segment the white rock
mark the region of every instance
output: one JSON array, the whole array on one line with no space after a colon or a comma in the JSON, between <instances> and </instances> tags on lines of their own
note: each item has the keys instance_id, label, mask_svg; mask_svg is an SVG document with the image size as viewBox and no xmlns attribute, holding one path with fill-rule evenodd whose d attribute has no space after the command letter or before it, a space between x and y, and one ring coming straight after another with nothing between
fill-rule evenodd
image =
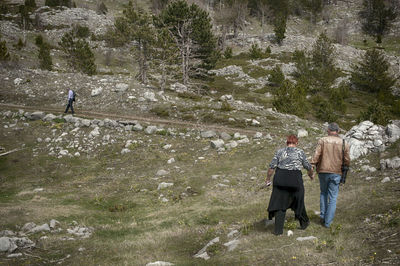
<instances>
[{"instance_id":1,"label":"white rock","mask_svg":"<svg viewBox=\"0 0 400 266\"><path fill-rule=\"evenodd\" d=\"M32 191L36 193L38 192L42 192L45 190L42 188L36 188Z\"/></svg>"},{"instance_id":2,"label":"white rock","mask_svg":"<svg viewBox=\"0 0 400 266\"><path fill-rule=\"evenodd\" d=\"M194 255L195 258L201 258L205 260L209 260L210 258L210 257L207 252L202 252L204 253Z\"/></svg>"},{"instance_id":3,"label":"white rock","mask_svg":"<svg viewBox=\"0 0 400 266\"><path fill-rule=\"evenodd\" d=\"M11 254L7 255L7 258L15 258L20 257L24 254L20 253L13 253L15 254Z\"/></svg>"},{"instance_id":4,"label":"white rock","mask_svg":"<svg viewBox=\"0 0 400 266\"><path fill-rule=\"evenodd\" d=\"M174 265L173 263L161 261L157 261L155 262L147 263L146 266L169 266Z\"/></svg>"},{"instance_id":5,"label":"white rock","mask_svg":"<svg viewBox=\"0 0 400 266\"><path fill-rule=\"evenodd\" d=\"M206 257L208 257L209 260L209 257L206 252L206 251L208 247L217 243L220 241L219 238L220 237L217 237L213 239L204 246L199 252L194 255L194 257L198 258L202 258L207 260ZM205 252L207 256L205 256L204 255Z\"/></svg>"},{"instance_id":6,"label":"white rock","mask_svg":"<svg viewBox=\"0 0 400 266\"><path fill-rule=\"evenodd\" d=\"M14 85L18 86L19 85L24 81L20 78L16 78L16 80L15 78L13 82L14 84Z\"/></svg>"},{"instance_id":7,"label":"white rock","mask_svg":"<svg viewBox=\"0 0 400 266\"><path fill-rule=\"evenodd\" d=\"M103 89L102 87L97 87L99 88L96 88L91 91L91 95L92 97L100 95L102 93Z\"/></svg>"},{"instance_id":8,"label":"white rock","mask_svg":"<svg viewBox=\"0 0 400 266\"><path fill-rule=\"evenodd\" d=\"M59 153L59 155L64 156L68 155L69 153L69 151L67 150L61 150Z\"/></svg>"},{"instance_id":9,"label":"white rock","mask_svg":"<svg viewBox=\"0 0 400 266\"><path fill-rule=\"evenodd\" d=\"M251 141L247 138L248 137L237 140L237 143L242 144L248 143Z\"/></svg>"},{"instance_id":10,"label":"white rock","mask_svg":"<svg viewBox=\"0 0 400 266\"><path fill-rule=\"evenodd\" d=\"M367 165L363 165L361 168L362 171L375 172L377 169L373 167Z\"/></svg>"},{"instance_id":11,"label":"white rock","mask_svg":"<svg viewBox=\"0 0 400 266\"><path fill-rule=\"evenodd\" d=\"M53 219L51 220L50 221L50 228L53 229L58 225L60 224L57 220Z\"/></svg>"},{"instance_id":12,"label":"white rock","mask_svg":"<svg viewBox=\"0 0 400 266\"><path fill-rule=\"evenodd\" d=\"M232 251L237 248L237 247L240 242L238 239L234 239L236 240L232 240L226 243L224 243L224 247L225 245L228 249L228 251Z\"/></svg>"},{"instance_id":13,"label":"white rock","mask_svg":"<svg viewBox=\"0 0 400 266\"><path fill-rule=\"evenodd\" d=\"M232 138L231 135L227 134L229 133L223 132L220 134L220 137L225 141L230 140Z\"/></svg>"},{"instance_id":14,"label":"white rock","mask_svg":"<svg viewBox=\"0 0 400 266\"><path fill-rule=\"evenodd\" d=\"M212 138L216 136L217 135L215 131L209 130L211 131L205 131L201 132L201 137L204 138Z\"/></svg>"},{"instance_id":15,"label":"white rock","mask_svg":"<svg viewBox=\"0 0 400 266\"><path fill-rule=\"evenodd\" d=\"M152 134L156 132L157 131L157 127L155 126L148 126L147 128L146 126L145 133L148 134Z\"/></svg>"},{"instance_id":16,"label":"white rock","mask_svg":"<svg viewBox=\"0 0 400 266\"><path fill-rule=\"evenodd\" d=\"M0 237L0 252L7 252L11 253L12 252L16 249L17 249L17 245L10 239L12 238L6 237Z\"/></svg>"},{"instance_id":17,"label":"white rock","mask_svg":"<svg viewBox=\"0 0 400 266\"><path fill-rule=\"evenodd\" d=\"M238 145L239 144L235 141L230 141L229 143L225 144L225 147L229 149L236 148Z\"/></svg>"},{"instance_id":18,"label":"white rock","mask_svg":"<svg viewBox=\"0 0 400 266\"><path fill-rule=\"evenodd\" d=\"M131 152L131 150L127 148L123 148L121 151L121 154L126 154Z\"/></svg>"},{"instance_id":19,"label":"white rock","mask_svg":"<svg viewBox=\"0 0 400 266\"><path fill-rule=\"evenodd\" d=\"M163 149L167 150L171 148L173 146L171 144L167 144L163 146Z\"/></svg>"},{"instance_id":20,"label":"white rock","mask_svg":"<svg viewBox=\"0 0 400 266\"><path fill-rule=\"evenodd\" d=\"M157 190L164 189L170 187L174 185L174 183L171 183L163 182L159 184Z\"/></svg>"},{"instance_id":21,"label":"white rock","mask_svg":"<svg viewBox=\"0 0 400 266\"><path fill-rule=\"evenodd\" d=\"M25 232L28 231L29 231L36 227L36 224L32 222L28 222L30 223L27 223L23 226L21 230Z\"/></svg>"},{"instance_id":22,"label":"white rock","mask_svg":"<svg viewBox=\"0 0 400 266\"><path fill-rule=\"evenodd\" d=\"M80 157L80 153L79 152L75 152L74 155L76 157Z\"/></svg>"},{"instance_id":23,"label":"white rock","mask_svg":"<svg viewBox=\"0 0 400 266\"><path fill-rule=\"evenodd\" d=\"M50 228L48 224L46 222L45 224L38 226L37 226L33 228L28 232L33 233L34 233L46 231L50 231Z\"/></svg>"},{"instance_id":24,"label":"white rock","mask_svg":"<svg viewBox=\"0 0 400 266\"><path fill-rule=\"evenodd\" d=\"M313 236L308 236L306 237L299 237L295 239L298 241L305 241L312 240L316 240L317 238Z\"/></svg>"},{"instance_id":25,"label":"white rock","mask_svg":"<svg viewBox=\"0 0 400 266\"><path fill-rule=\"evenodd\" d=\"M169 174L169 172L165 170L161 169L162 170L158 170L156 174L158 176L164 176Z\"/></svg>"},{"instance_id":26,"label":"white rock","mask_svg":"<svg viewBox=\"0 0 400 266\"><path fill-rule=\"evenodd\" d=\"M287 236L292 236L293 235L293 231L292 230L288 230L287 232Z\"/></svg>"},{"instance_id":27,"label":"white rock","mask_svg":"<svg viewBox=\"0 0 400 266\"><path fill-rule=\"evenodd\" d=\"M156 100L155 95L153 92L145 92L143 96L147 101L156 102L157 102L157 98Z\"/></svg>"},{"instance_id":28,"label":"white rock","mask_svg":"<svg viewBox=\"0 0 400 266\"><path fill-rule=\"evenodd\" d=\"M388 177L386 177L380 181L382 182L380 183L386 183L391 181L392 180Z\"/></svg>"},{"instance_id":29,"label":"white rock","mask_svg":"<svg viewBox=\"0 0 400 266\"><path fill-rule=\"evenodd\" d=\"M171 164L175 162L175 159L174 158L170 158L167 162L169 164Z\"/></svg>"},{"instance_id":30,"label":"white rock","mask_svg":"<svg viewBox=\"0 0 400 266\"><path fill-rule=\"evenodd\" d=\"M100 128L96 126L89 134L89 137L92 138L96 137L100 135L99 129Z\"/></svg>"},{"instance_id":31,"label":"white rock","mask_svg":"<svg viewBox=\"0 0 400 266\"><path fill-rule=\"evenodd\" d=\"M58 118L54 115L52 114L48 114L42 119L45 121L51 121L55 119L56 118Z\"/></svg>"},{"instance_id":32,"label":"white rock","mask_svg":"<svg viewBox=\"0 0 400 266\"><path fill-rule=\"evenodd\" d=\"M262 138L263 134L260 132L256 132L253 138L258 139Z\"/></svg>"},{"instance_id":33,"label":"white rock","mask_svg":"<svg viewBox=\"0 0 400 266\"><path fill-rule=\"evenodd\" d=\"M239 231L235 229L236 230L233 230L226 235L228 236L226 237L231 238L239 234Z\"/></svg>"},{"instance_id":34,"label":"white rock","mask_svg":"<svg viewBox=\"0 0 400 266\"><path fill-rule=\"evenodd\" d=\"M121 92L122 92L126 91L129 87L129 85L125 83L118 83L118 85L117 83L114 91Z\"/></svg>"},{"instance_id":35,"label":"white rock","mask_svg":"<svg viewBox=\"0 0 400 266\"><path fill-rule=\"evenodd\" d=\"M210 142L210 146L213 148L217 148L216 149L223 147L224 143L225 142L221 139L217 139L219 140L214 140Z\"/></svg>"},{"instance_id":36,"label":"white rock","mask_svg":"<svg viewBox=\"0 0 400 266\"><path fill-rule=\"evenodd\" d=\"M252 119L251 124L254 126L259 126L260 124L260 122L254 119Z\"/></svg>"},{"instance_id":37,"label":"white rock","mask_svg":"<svg viewBox=\"0 0 400 266\"><path fill-rule=\"evenodd\" d=\"M307 137L308 135L308 131L304 129L299 129L297 132L297 136L298 138Z\"/></svg>"},{"instance_id":38,"label":"white rock","mask_svg":"<svg viewBox=\"0 0 400 266\"><path fill-rule=\"evenodd\" d=\"M224 95L220 97L220 100L223 101L232 101L234 99L232 95Z\"/></svg>"},{"instance_id":39,"label":"white rock","mask_svg":"<svg viewBox=\"0 0 400 266\"><path fill-rule=\"evenodd\" d=\"M179 93L187 92L188 90L188 88L184 85L180 83L176 82L178 83L171 84L170 89L173 91L175 91Z\"/></svg>"},{"instance_id":40,"label":"white rock","mask_svg":"<svg viewBox=\"0 0 400 266\"><path fill-rule=\"evenodd\" d=\"M137 131L142 131L143 129L143 127L138 123L139 124L135 124L132 129L132 130Z\"/></svg>"}]
</instances>

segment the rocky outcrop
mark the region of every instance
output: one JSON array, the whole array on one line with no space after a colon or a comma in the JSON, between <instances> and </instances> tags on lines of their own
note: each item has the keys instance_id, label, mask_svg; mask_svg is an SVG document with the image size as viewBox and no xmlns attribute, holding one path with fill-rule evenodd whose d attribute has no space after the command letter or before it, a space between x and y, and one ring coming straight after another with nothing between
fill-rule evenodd
<instances>
[{"instance_id":1,"label":"rocky outcrop","mask_svg":"<svg viewBox=\"0 0 400 266\"><path fill-rule=\"evenodd\" d=\"M369 121L364 121L350 129L346 134L345 137L350 146L350 155L351 159L355 159L365 155L371 152L384 151L387 147L400 138L400 129L398 125L400 121L396 120L390 124L385 127L375 124Z\"/></svg>"}]
</instances>

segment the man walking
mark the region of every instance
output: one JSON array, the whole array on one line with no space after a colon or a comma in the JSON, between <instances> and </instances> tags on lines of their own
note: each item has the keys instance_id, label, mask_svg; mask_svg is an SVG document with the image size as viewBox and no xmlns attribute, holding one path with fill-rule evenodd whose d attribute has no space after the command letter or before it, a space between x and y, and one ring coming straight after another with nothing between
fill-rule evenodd
<instances>
[{"instance_id":1,"label":"man walking","mask_svg":"<svg viewBox=\"0 0 400 266\"><path fill-rule=\"evenodd\" d=\"M342 140L339 136L339 127L337 123L330 123L327 130L328 136L320 139L317 146L315 153L311 161L311 164L316 167L320 183L320 216L322 225L328 228L331 224L335 215L336 203L339 191L339 187L342 171L341 172L342 161L348 167L350 163L349 145Z\"/></svg>"},{"instance_id":2,"label":"man walking","mask_svg":"<svg viewBox=\"0 0 400 266\"><path fill-rule=\"evenodd\" d=\"M73 113L74 115L73 103L75 100L74 91L71 89L69 89L68 92L68 103L66 109L64 113L67 113L69 108L71 108L72 115Z\"/></svg>"}]
</instances>

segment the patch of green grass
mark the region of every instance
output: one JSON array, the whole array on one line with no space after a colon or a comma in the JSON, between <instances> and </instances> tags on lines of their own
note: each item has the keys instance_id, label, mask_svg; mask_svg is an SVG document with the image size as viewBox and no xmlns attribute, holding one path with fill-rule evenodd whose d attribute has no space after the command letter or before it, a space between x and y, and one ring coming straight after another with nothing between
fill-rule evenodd
<instances>
[{"instance_id":1,"label":"patch of green grass","mask_svg":"<svg viewBox=\"0 0 400 266\"><path fill-rule=\"evenodd\" d=\"M158 105L154 107L149 111L161 117L169 117L170 107L165 105Z\"/></svg>"},{"instance_id":2,"label":"patch of green grass","mask_svg":"<svg viewBox=\"0 0 400 266\"><path fill-rule=\"evenodd\" d=\"M249 75L251 77L256 79L262 77L264 77L268 75L270 71L267 70L263 68L258 66L249 65L244 67L243 66L243 71Z\"/></svg>"}]
</instances>

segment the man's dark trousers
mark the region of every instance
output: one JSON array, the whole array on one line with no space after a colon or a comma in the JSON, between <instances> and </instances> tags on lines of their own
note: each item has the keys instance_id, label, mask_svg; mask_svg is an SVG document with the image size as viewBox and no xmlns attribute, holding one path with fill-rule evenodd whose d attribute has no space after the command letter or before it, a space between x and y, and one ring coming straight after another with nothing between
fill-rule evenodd
<instances>
[{"instance_id":1,"label":"man's dark trousers","mask_svg":"<svg viewBox=\"0 0 400 266\"><path fill-rule=\"evenodd\" d=\"M67 113L69 108L71 108L72 115L73 113L74 115L73 103L73 99L69 99L68 102L68 104L66 108L65 113Z\"/></svg>"}]
</instances>

